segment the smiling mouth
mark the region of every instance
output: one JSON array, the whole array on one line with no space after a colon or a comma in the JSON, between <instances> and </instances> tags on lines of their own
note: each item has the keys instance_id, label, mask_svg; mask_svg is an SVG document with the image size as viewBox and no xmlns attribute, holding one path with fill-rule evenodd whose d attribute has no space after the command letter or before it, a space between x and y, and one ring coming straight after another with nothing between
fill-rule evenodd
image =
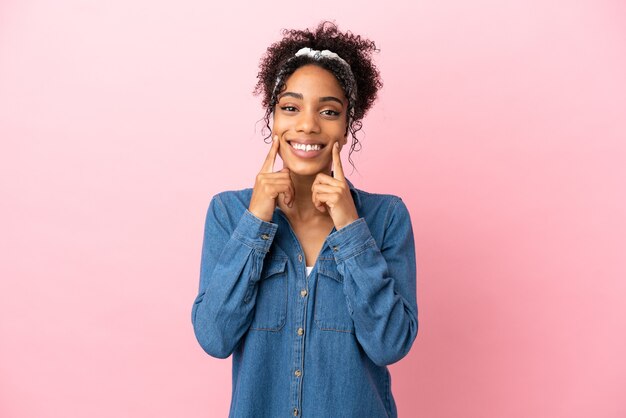
<instances>
[{"instance_id":1,"label":"smiling mouth","mask_svg":"<svg viewBox=\"0 0 626 418\"><path fill-rule=\"evenodd\" d=\"M318 151L324 148L326 146L323 144L304 144L292 141L287 141L291 147L297 150L307 152Z\"/></svg>"}]
</instances>

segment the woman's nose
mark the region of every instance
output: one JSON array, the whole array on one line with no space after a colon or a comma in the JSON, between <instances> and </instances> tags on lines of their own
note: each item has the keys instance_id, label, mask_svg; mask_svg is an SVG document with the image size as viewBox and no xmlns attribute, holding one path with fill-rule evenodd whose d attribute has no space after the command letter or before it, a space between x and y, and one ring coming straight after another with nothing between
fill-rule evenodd
<instances>
[{"instance_id":1,"label":"woman's nose","mask_svg":"<svg viewBox=\"0 0 626 418\"><path fill-rule=\"evenodd\" d=\"M318 133L320 128L318 123L317 114L314 112L310 112L302 111L298 116L296 130L300 132L307 133Z\"/></svg>"}]
</instances>

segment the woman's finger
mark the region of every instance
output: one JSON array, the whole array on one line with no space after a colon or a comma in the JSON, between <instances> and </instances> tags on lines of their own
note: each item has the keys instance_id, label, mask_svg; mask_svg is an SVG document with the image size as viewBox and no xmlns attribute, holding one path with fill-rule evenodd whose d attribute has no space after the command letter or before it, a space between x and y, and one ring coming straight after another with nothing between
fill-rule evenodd
<instances>
[{"instance_id":1,"label":"woman's finger","mask_svg":"<svg viewBox=\"0 0 626 418\"><path fill-rule=\"evenodd\" d=\"M262 167L261 172L266 173L272 173L277 153L278 153L279 145L280 142L277 135L273 136L273 141L268 154L266 158Z\"/></svg>"},{"instance_id":2,"label":"woman's finger","mask_svg":"<svg viewBox=\"0 0 626 418\"><path fill-rule=\"evenodd\" d=\"M339 194L341 193L341 189L339 187L325 184L318 183L316 184L314 183L311 189L313 193L335 193Z\"/></svg>"},{"instance_id":3,"label":"woman's finger","mask_svg":"<svg viewBox=\"0 0 626 418\"><path fill-rule=\"evenodd\" d=\"M333 146L332 154L333 158L333 177L338 180L343 181L345 180L343 169L341 161L339 147L339 143L335 142Z\"/></svg>"},{"instance_id":4,"label":"woman's finger","mask_svg":"<svg viewBox=\"0 0 626 418\"><path fill-rule=\"evenodd\" d=\"M314 202L316 205L320 204L324 204L331 208L334 207L334 206L338 199L338 195L335 193L314 193Z\"/></svg>"},{"instance_id":5,"label":"woman's finger","mask_svg":"<svg viewBox=\"0 0 626 418\"><path fill-rule=\"evenodd\" d=\"M326 184L335 186L340 187L343 183L342 181L324 173L318 173L313 183L314 184Z\"/></svg>"},{"instance_id":6,"label":"woman's finger","mask_svg":"<svg viewBox=\"0 0 626 418\"><path fill-rule=\"evenodd\" d=\"M312 194L312 199L313 203L317 210L324 213L324 212L328 212L327 211L325 204L322 201L317 198L317 194L318 193L314 192Z\"/></svg>"},{"instance_id":7,"label":"woman's finger","mask_svg":"<svg viewBox=\"0 0 626 418\"><path fill-rule=\"evenodd\" d=\"M265 190L268 195L272 198L277 198L281 194L283 194L285 204L289 204L293 199L295 192L293 185L290 183L284 182L280 181L282 182L268 183L265 184Z\"/></svg>"},{"instance_id":8,"label":"woman's finger","mask_svg":"<svg viewBox=\"0 0 626 418\"><path fill-rule=\"evenodd\" d=\"M288 199L288 201L292 201L295 194L295 190L294 186L292 182L288 180L271 180L265 183L268 187L268 190L278 190L279 193L283 193ZM285 202L286 204L289 202Z\"/></svg>"}]
</instances>

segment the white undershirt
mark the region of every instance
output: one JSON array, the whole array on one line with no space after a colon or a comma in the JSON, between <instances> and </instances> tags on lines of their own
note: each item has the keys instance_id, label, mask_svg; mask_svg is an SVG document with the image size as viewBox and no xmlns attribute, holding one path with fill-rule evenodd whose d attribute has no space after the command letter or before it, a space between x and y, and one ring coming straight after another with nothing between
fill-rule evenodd
<instances>
[{"instance_id":1,"label":"white undershirt","mask_svg":"<svg viewBox=\"0 0 626 418\"><path fill-rule=\"evenodd\" d=\"M309 276L314 266L306 266L306 269L307 277Z\"/></svg>"}]
</instances>

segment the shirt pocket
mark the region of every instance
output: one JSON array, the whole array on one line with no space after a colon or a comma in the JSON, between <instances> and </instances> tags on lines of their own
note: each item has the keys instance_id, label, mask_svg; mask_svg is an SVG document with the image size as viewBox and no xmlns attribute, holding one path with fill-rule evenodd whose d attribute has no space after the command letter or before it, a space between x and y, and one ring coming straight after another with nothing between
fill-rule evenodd
<instances>
[{"instance_id":1,"label":"shirt pocket","mask_svg":"<svg viewBox=\"0 0 626 418\"><path fill-rule=\"evenodd\" d=\"M318 270L315 295L315 302L314 321L319 330L349 333L354 333L354 324L349 311L350 308L343 290L343 278L337 270L336 263L334 260L319 260Z\"/></svg>"},{"instance_id":2,"label":"shirt pocket","mask_svg":"<svg viewBox=\"0 0 626 418\"><path fill-rule=\"evenodd\" d=\"M254 317L251 324L250 328L255 330L278 331L285 325L287 310L287 276L285 271L287 262L287 258L272 257L265 260L263 264L263 268L259 279L256 300Z\"/></svg>"}]
</instances>

